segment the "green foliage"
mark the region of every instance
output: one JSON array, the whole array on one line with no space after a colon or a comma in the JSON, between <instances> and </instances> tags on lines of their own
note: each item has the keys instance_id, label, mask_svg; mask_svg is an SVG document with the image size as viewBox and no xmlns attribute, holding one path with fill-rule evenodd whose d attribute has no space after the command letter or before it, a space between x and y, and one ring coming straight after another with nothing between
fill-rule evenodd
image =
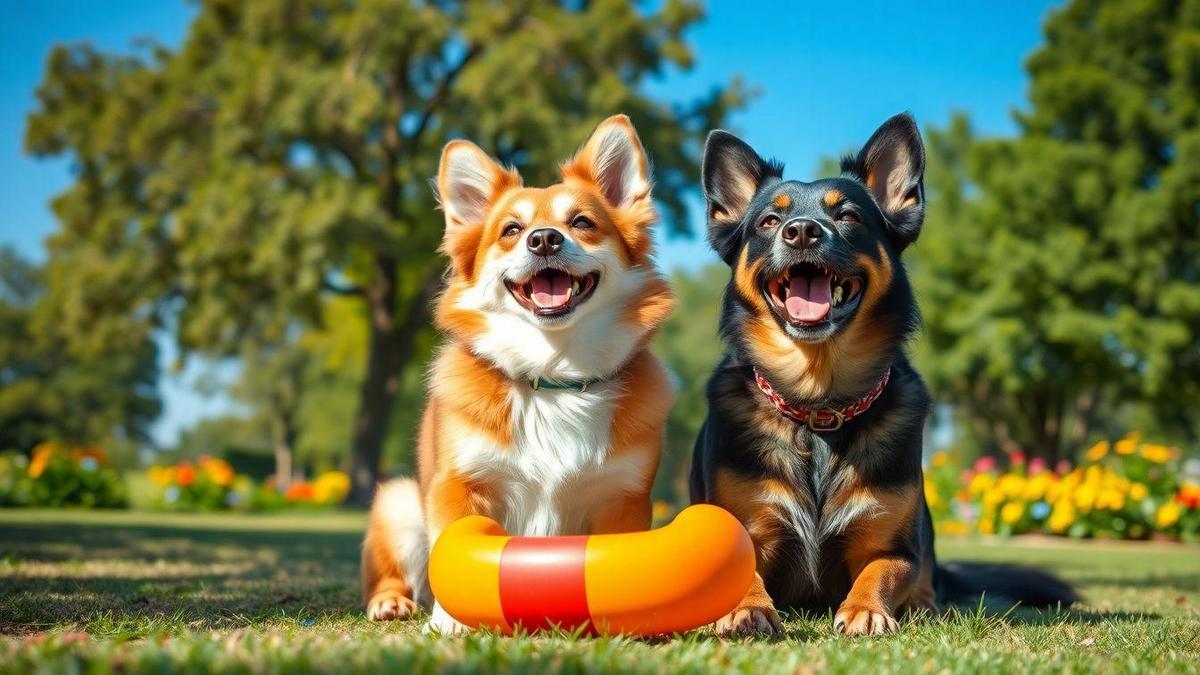
<instances>
[{"instance_id":1,"label":"green foliage","mask_svg":"<svg viewBox=\"0 0 1200 675\"><path fill-rule=\"evenodd\" d=\"M661 330L654 344L654 350L666 363L676 378L677 398L669 416L663 455L654 492L655 497L680 505L688 502L688 475L694 443L707 412L705 389L709 376L721 357L723 346L717 332L722 298L729 274L726 266L713 264L692 272L678 270L672 275L671 282L676 298L676 308Z\"/></svg>"},{"instance_id":2,"label":"green foliage","mask_svg":"<svg viewBox=\"0 0 1200 675\"><path fill-rule=\"evenodd\" d=\"M324 300L332 293L356 298L367 306L368 350L354 424L355 488L370 493L397 390L427 325L427 307L443 264L435 252L442 230L429 186L441 147L450 138L469 137L535 184L546 182L597 122L618 110L631 115L654 162L654 178L669 228L687 231L683 196L696 185L702 136L745 98L738 82L693 101L669 104L646 98L641 85L667 67L690 68L693 60L683 32L701 18L700 6L689 0L670 0L647 12L621 0L574 3L533 0L512 3L291 0L224 0L204 3L178 52L156 46L128 57L102 53L87 44L53 49L26 134L26 148L35 155L71 157L77 179L52 205L62 227L50 241L50 296L55 318L83 345L105 345L125 334L130 316L146 326L169 326L183 350L235 355L250 343L278 343L297 325L319 325Z\"/></svg>"},{"instance_id":3,"label":"green foliage","mask_svg":"<svg viewBox=\"0 0 1200 675\"><path fill-rule=\"evenodd\" d=\"M359 547L366 516L348 513L243 515L214 514L78 513L0 510L0 662L0 673L60 672L121 673L225 672L580 673L773 673L1045 672L1194 673L1200 654L1195 608L1199 598L1194 547L1158 546L1150 556L1144 548L1056 541L987 543L941 541L938 559L1020 563L1050 568L1081 588L1087 604L1069 611L1019 609L999 615L977 607L957 608L931 620L905 622L897 634L874 639L849 639L832 634L830 615L789 614L777 639L717 640L704 630L659 640L552 635L505 637L482 633L451 639L420 634L423 619L380 623L365 619L358 585Z\"/></svg>"},{"instance_id":4,"label":"green foliage","mask_svg":"<svg viewBox=\"0 0 1200 675\"><path fill-rule=\"evenodd\" d=\"M1049 458L1063 457L1089 437L1117 435L1135 426L1191 445L1200 435L1195 410L1200 401L1200 108L1200 2L1075 0L1051 15L1045 25L1046 43L1028 59L1031 108L1017 115L1023 132L1015 139L977 139L963 118L929 134L929 218L921 242L914 249L914 270L926 321L920 364L940 398L954 405L960 430L978 447L1011 452L1019 448Z\"/></svg>"},{"instance_id":5,"label":"green foliage","mask_svg":"<svg viewBox=\"0 0 1200 675\"><path fill-rule=\"evenodd\" d=\"M104 465L104 454L93 451L69 451L52 444L42 444L35 449L32 461L21 453L0 453L0 507L53 507L124 508L127 503L125 486L120 474Z\"/></svg>"},{"instance_id":6,"label":"green foliage","mask_svg":"<svg viewBox=\"0 0 1200 675\"><path fill-rule=\"evenodd\" d=\"M146 441L149 427L162 408L157 389L157 348L145 332L131 330L103 349L93 351L78 349L62 327L46 317L45 272L17 255L14 250L0 246L0 448L28 451L44 441L60 441L78 445L103 444L113 455L115 450L124 450L121 460L132 461L133 444ZM129 327L129 322L114 318L114 323Z\"/></svg>"}]
</instances>

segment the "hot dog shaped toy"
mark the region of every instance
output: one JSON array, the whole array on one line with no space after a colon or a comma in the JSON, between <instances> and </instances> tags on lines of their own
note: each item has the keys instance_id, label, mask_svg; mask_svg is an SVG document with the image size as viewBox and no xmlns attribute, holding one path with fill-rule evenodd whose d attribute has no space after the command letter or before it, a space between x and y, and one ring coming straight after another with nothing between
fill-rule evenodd
<instances>
[{"instance_id":1,"label":"hot dog shaped toy","mask_svg":"<svg viewBox=\"0 0 1200 675\"><path fill-rule=\"evenodd\" d=\"M494 519L475 515L455 521L442 532L430 554L429 579L434 596L449 614L467 626L491 628L506 634L558 627L569 630L583 626L594 634L656 635L683 632L713 622L735 608L748 589L756 567L752 541L737 518L719 507L702 504L685 508L671 523L654 531L584 536L510 537Z\"/></svg>"}]
</instances>

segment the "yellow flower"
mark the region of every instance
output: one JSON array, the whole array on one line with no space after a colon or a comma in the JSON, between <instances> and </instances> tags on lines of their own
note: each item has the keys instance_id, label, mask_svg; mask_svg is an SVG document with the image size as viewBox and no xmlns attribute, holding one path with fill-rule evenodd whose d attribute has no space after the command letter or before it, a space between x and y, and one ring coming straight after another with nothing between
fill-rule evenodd
<instances>
[{"instance_id":1,"label":"yellow flower","mask_svg":"<svg viewBox=\"0 0 1200 675\"><path fill-rule=\"evenodd\" d=\"M34 478L38 478L45 470L50 461L58 451L57 445L50 443L42 443L35 447L33 451L31 460L27 470L29 477Z\"/></svg>"},{"instance_id":2,"label":"yellow flower","mask_svg":"<svg viewBox=\"0 0 1200 675\"><path fill-rule=\"evenodd\" d=\"M344 500L349 490L350 482L348 475L339 471L329 471L320 475L313 483L312 487L314 501L326 504L336 504Z\"/></svg>"},{"instance_id":3,"label":"yellow flower","mask_svg":"<svg viewBox=\"0 0 1200 675\"><path fill-rule=\"evenodd\" d=\"M1033 477L1026 481L1022 495L1023 498L1028 501L1037 501L1047 494L1048 491L1055 481L1054 473L1044 472Z\"/></svg>"},{"instance_id":4,"label":"yellow flower","mask_svg":"<svg viewBox=\"0 0 1200 675\"><path fill-rule=\"evenodd\" d=\"M1148 489L1146 485L1139 482L1134 482L1129 488L1129 498L1135 501L1140 501L1144 499L1148 496Z\"/></svg>"},{"instance_id":5,"label":"yellow flower","mask_svg":"<svg viewBox=\"0 0 1200 675\"><path fill-rule=\"evenodd\" d=\"M968 528L967 524L961 521L953 520L949 520L940 522L940 527L941 533L950 536L962 536L968 533Z\"/></svg>"},{"instance_id":6,"label":"yellow flower","mask_svg":"<svg viewBox=\"0 0 1200 675\"><path fill-rule=\"evenodd\" d=\"M149 468L147 473L152 482L161 487L165 487L174 481L174 472L173 468L155 465Z\"/></svg>"},{"instance_id":7,"label":"yellow flower","mask_svg":"<svg viewBox=\"0 0 1200 675\"><path fill-rule=\"evenodd\" d=\"M1163 445L1146 444L1141 447L1141 456L1154 463L1161 464L1165 463L1171 459L1174 455L1173 449Z\"/></svg>"},{"instance_id":8,"label":"yellow flower","mask_svg":"<svg viewBox=\"0 0 1200 675\"><path fill-rule=\"evenodd\" d=\"M1136 432L1131 432L1124 438L1119 441L1114 445L1114 449L1117 454L1124 455L1133 455L1137 450L1141 435Z\"/></svg>"},{"instance_id":9,"label":"yellow flower","mask_svg":"<svg viewBox=\"0 0 1200 675\"><path fill-rule=\"evenodd\" d=\"M1097 462L1107 455L1109 448L1109 441L1099 441L1090 448L1086 453L1085 457L1090 462Z\"/></svg>"},{"instance_id":10,"label":"yellow flower","mask_svg":"<svg viewBox=\"0 0 1200 675\"><path fill-rule=\"evenodd\" d=\"M931 458L931 463L932 467L937 468L944 466L947 462L949 457L947 452L941 451L933 454Z\"/></svg>"},{"instance_id":11,"label":"yellow flower","mask_svg":"<svg viewBox=\"0 0 1200 675\"><path fill-rule=\"evenodd\" d=\"M982 518L978 525L979 532L982 534L994 534L994 524L991 518Z\"/></svg>"},{"instance_id":12,"label":"yellow flower","mask_svg":"<svg viewBox=\"0 0 1200 675\"><path fill-rule=\"evenodd\" d=\"M1066 500L1062 500L1057 502L1047 523L1051 530L1056 533L1061 533L1065 531L1074 523L1075 517L1075 510L1070 501Z\"/></svg>"},{"instance_id":13,"label":"yellow flower","mask_svg":"<svg viewBox=\"0 0 1200 675\"><path fill-rule=\"evenodd\" d=\"M1179 505L1173 502L1168 502L1159 507L1156 514L1156 523L1158 527L1164 529L1169 528L1177 523L1181 514L1181 510Z\"/></svg>"},{"instance_id":14,"label":"yellow flower","mask_svg":"<svg viewBox=\"0 0 1200 675\"><path fill-rule=\"evenodd\" d=\"M1125 506L1126 499L1124 495L1118 490L1114 488L1108 488L1101 491L1096 501L1096 507L1100 509L1106 509L1114 511L1122 510Z\"/></svg>"},{"instance_id":15,"label":"yellow flower","mask_svg":"<svg viewBox=\"0 0 1200 675\"><path fill-rule=\"evenodd\" d=\"M1006 496L1010 498L1015 498L1020 496L1023 491L1025 480L1022 476L1010 473L1002 476L997 485L998 489Z\"/></svg>"},{"instance_id":16,"label":"yellow flower","mask_svg":"<svg viewBox=\"0 0 1200 675\"><path fill-rule=\"evenodd\" d=\"M987 491L984 495L982 501L985 507L989 509L994 509L1005 501L1005 497L1004 493L997 485Z\"/></svg>"},{"instance_id":17,"label":"yellow flower","mask_svg":"<svg viewBox=\"0 0 1200 675\"><path fill-rule=\"evenodd\" d=\"M203 462L204 468L212 482L223 487L228 486L232 483L235 473L233 469L226 461L219 459L206 458Z\"/></svg>"},{"instance_id":18,"label":"yellow flower","mask_svg":"<svg viewBox=\"0 0 1200 675\"><path fill-rule=\"evenodd\" d=\"M935 507L940 503L940 499L936 487L932 481L927 478L924 482L924 491L927 504L931 507Z\"/></svg>"},{"instance_id":19,"label":"yellow flower","mask_svg":"<svg viewBox=\"0 0 1200 675\"><path fill-rule=\"evenodd\" d=\"M984 473L979 473L974 476L968 486L968 491L971 495L976 496L980 495L987 491L995 481L991 475Z\"/></svg>"},{"instance_id":20,"label":"yellow flower","mask_svg":"<svg viewBox=\"0 0 1200 675\"><path fill-rule=\"evenodd\" d=\"M1024 504L1020 502L1010 502L1003 507L1000 514L1003 522L1010 525L1017 523L1021 518L1024 512Z\"/></svg>"},{"instance_id":21,"label":"yellow flower","mask_svg":"<svg viewBox=\"0 0 1200 675\"><path fill-rule=\"evenodd\" d=\"M1095 504L1097 493L1096 487L1088 482L1078 488L1074 493L1074 505L1084 512L1091 510Z\"/></svg>"}]
</instances>

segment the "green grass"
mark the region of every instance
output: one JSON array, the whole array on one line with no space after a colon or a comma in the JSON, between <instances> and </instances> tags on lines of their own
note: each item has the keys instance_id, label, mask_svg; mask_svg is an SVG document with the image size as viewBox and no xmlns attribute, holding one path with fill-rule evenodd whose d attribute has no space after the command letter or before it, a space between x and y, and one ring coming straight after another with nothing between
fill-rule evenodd
<instances>
[{"instance_id":1,"label":"green grass","mask_svg":"<svg viewBox=\"0 0 1200 675\"><path fill-rule=\"evenodd\" d=\"M827 616L789 617L781 640L720 641L701 630L673 640L581 639L566 635L514 638L480 634L452 640L421 636L419 620L377 625L364 619L359 605L357 557L364 517L356 513L238 516L0 510L0 672L332 671L465 672L779 672L1107 671L1196 672L1200 667L1200 547L1035 541L943 542L939 551L943 558L1023 562L1054 569L1082 588L1087 604L1070 611L993 613L964 609L925 623L904 625L897 635L874 639L834 637Z\"/></svg>"}]
</instances>

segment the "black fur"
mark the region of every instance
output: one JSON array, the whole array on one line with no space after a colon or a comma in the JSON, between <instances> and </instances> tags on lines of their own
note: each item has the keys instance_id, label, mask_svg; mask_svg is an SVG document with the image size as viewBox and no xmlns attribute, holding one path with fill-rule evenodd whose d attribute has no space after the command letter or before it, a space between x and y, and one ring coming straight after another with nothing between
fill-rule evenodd
<instances>
[{"instance_id":1,"label":"black fur","mask_svg":"<svg viewBox=\"0 0 1200 675\"><path fill-rule=\"evenodd\" d=\"M927 388L905 354L905 341L919 326L919 312L899 254L919 236L924 214L924 149L914 119L905 113L887 120L857 155L842 160L843 176L809 182L783 181L781 163L764 159L738 138L722 130L710 133L703 163L703 186L708 205L708 241L735 273L724 296L720 330L728 349L706 387L709 410L695 447L690 485L692 501L718 503L743 518L754 539L765 589L776 606L821 609L838 607L853 585L846 561L848 541L844 519L854 512L833 507L848 481L883 496L918 489L919 512L880 546L929 573L924 576L942 601L956 601L988 589L1030 605L1068 604L1077 598L1068 586L1048 574L1013 568L938 569L934 559L932 522L923 498L921 456L923 429L931 404ZM816 265L843 279L862 277L865 286L857 301L831 310L821 322L792 321L767 299L771 282L786 272ZM837 431L816 432L782 417L753 381L755 367L791 402L810 408L839 408L858 399L890 368L892 380L872 408ZM789 384L797 373L760 343L763 325L790 340L782 343L800 351L826 349L839 359L854 353L854 363L834 361L828 381L819 390ZM748 503L730 503L718 490L721 481L764 488L737 498L762 503L768 486L787 485L796 497L788 508L775 504L759 517ZM825 232L818 244L801 250L782 243L784 223L817 222ZM735 277L758 264L754 279Z\"/></svg>"}]
</instances>

